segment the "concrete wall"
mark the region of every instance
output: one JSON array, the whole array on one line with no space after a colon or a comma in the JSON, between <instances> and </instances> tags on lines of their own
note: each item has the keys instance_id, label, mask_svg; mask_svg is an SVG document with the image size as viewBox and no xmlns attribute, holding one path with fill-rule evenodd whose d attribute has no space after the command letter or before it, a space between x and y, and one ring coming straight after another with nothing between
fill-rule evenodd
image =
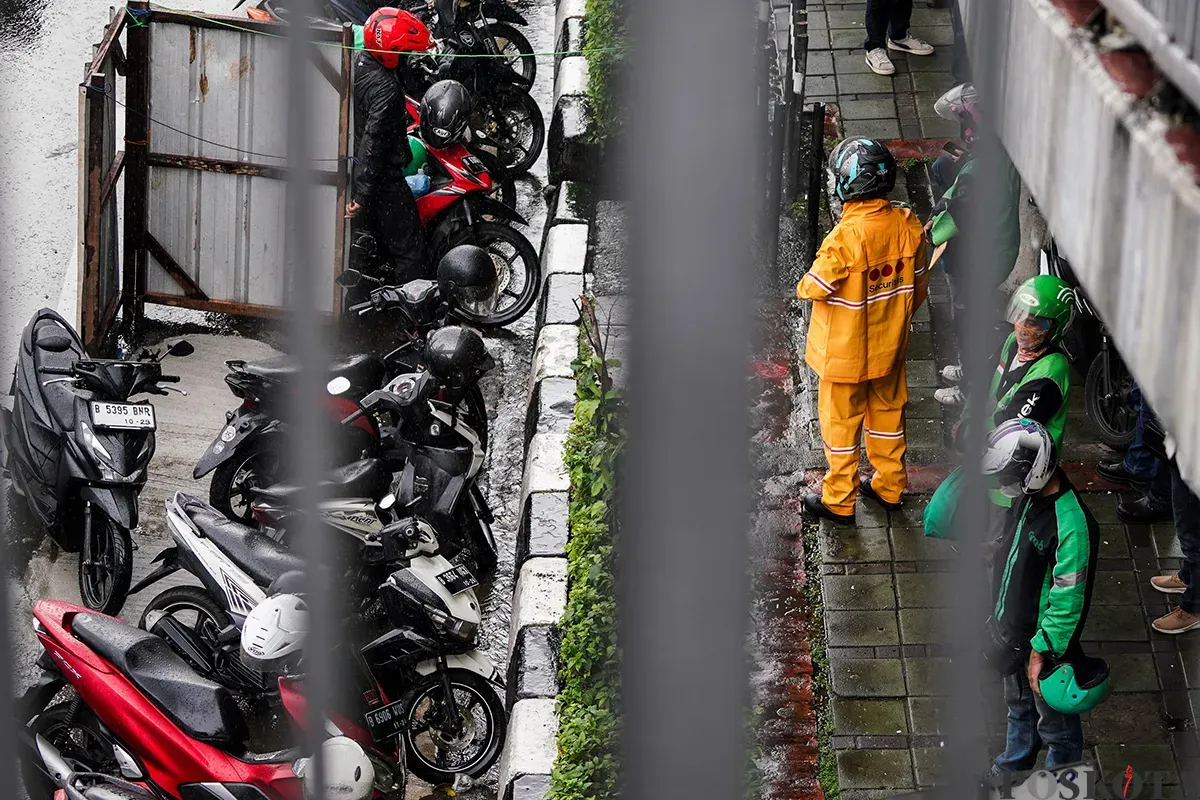
<instances>
[{"instance_id":1,"label":"concrete wall","mask_svg":"<svg viewBox=\"0 0 1200 800\"><path fill-rule=\"evenodd\" d=\"M967 14L969 36L1001 35L1002 141L1114 337L1118 347L1160 418L1180 443L1179 461L1194 488L1200 485L1200 323L1195 292L1200 282L1200 194L1194 167L1182 159L1170 142L1191 134L1177 129L1138 95L1137 84L1100 55L1074 19L1049 0L960 0ZM1000 2L1004 26L1001 32L973 31L982 2Z\"/></svg>"}]
</instances>

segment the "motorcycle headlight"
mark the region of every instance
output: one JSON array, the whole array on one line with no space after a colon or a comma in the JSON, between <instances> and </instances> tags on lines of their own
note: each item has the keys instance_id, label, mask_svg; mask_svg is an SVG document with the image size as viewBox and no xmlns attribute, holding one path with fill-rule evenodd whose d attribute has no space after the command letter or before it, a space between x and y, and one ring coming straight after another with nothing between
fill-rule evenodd
<instances>
[{"instance_id":1,"label":"motorcycle headlight","mask_svg":"<svg viewBox=\"0 0 1200 800\"><path fill-rule=\"evenodd\" d=\"M83 440L88 446L92 454L99 460L105 464L112 466L112 457L92 429L87 423L80 420L79 425Z\"/></svg>"},{"instance_id":2,"label":"motorcycle headlight","mask_svg":"<svg viewBox=\"0 0 1200 800\"><path fill-rule=\"evenodd\" d=\"M463 643L469 643L474 639L478 628L477 624L454 618L439 609L427 605L426 609L432 621L446 634Z\"/></svg>"}]
</instances>

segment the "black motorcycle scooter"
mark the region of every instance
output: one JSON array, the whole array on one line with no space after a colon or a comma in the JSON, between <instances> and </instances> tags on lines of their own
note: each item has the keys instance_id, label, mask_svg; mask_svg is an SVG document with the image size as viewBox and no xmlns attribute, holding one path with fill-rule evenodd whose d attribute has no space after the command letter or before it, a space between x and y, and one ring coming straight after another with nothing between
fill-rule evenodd
<instances>
[{"instance_id":1,"label":"black motorcycle scooter","mask_svg":"<svg viewBox=\"0 0 1200 800\"><path fill-rule=\"evenodd\" d=\"M182 340L170 342L157 353L145 348L132 360L91 359L77 334L63 317L51 309L41 309L33 316L23 332L12 385L12 406L0 410L0 430L4 439L3 471L39 522L65 551L79 553L79 590L85 606L113 615L123 606L132 575L132 544L130 530L138 525L138 500L155 447L155 409L148 401L128 402L136 394L186 393L179 389L158 384L178 382L178 376L163 375L160 361L168 355L185 356L194 352L191 344Z\"/></svg>"}]
</instances>

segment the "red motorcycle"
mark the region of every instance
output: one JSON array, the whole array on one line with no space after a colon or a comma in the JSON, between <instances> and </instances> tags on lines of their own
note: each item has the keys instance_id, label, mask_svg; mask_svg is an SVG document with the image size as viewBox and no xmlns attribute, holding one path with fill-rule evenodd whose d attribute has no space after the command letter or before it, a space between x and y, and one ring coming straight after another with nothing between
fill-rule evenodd
<instances>
[{"instance_id":1,"label":"red motorcycle","mask_svg":"<svg viewBox=\"0 0 1200 800\"><path fill-rule=\"evenodd\" d=\"M523 316L535 303L541 284L541 265L536 249L511 223L528 226L528 221L512 207L515 193L510 179L497 183L481 156L470 153L464 145L470 99L462 85L444 80L429 89L418 107L412 98L407 98L409 114L417 121L409 128L410 144L414 152L414 166L427 180L427 185L415 193L417 207L425 233L431 264L435 264L450 248L462 244L472 244L487 250L496 265L497 279L492 295L457 313L470 323L486 327L507 326ZM371 275L385 274L389 268L372 235L364 233L355 237L351 263L362 272Z\"/></svg>"},{"instance_id":2,"label":"red motorcycle","mask_svg":"<svg viewBox=\"0 0 1200 800\"><path fill-rule=\"evenodd\" d=\"M43 759L35 744L38 735L55 747L77 772L111 775L149 789L156 796L179 798L232 797L271 800L302 800L303 786L295 768L302 754L295 748L259 754L246 749L249 736L246 718L227 689L198 675L159 637L109 617L66 602L42 600L34 604L35 632L45 652L38 663L45 671L40 681L19 700L17 710L23 729L22 775L30 798L49 798L56 790L54 778L41 767ZM375 798L404 798L405 772L395 759L364 748L375 772ZM71 700L49 705L69 685L73 692ZM290 707L301 707L293 695Z\"/></svg>"}]
</instances>

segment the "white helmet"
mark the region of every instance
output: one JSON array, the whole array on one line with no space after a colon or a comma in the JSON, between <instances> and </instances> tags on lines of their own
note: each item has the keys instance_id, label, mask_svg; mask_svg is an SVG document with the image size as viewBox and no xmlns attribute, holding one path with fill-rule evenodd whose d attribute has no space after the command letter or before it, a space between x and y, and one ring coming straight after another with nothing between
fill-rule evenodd
<instances>
[{"instance_id":1,"label":"white helmet","mask_svg":"<svg viewBox=\"0 0 1200 800\"><path fill-rule=\"evenodd\" d=\"M1012 498L1038 493L1048 484L1055 471L1058 461L1057 447L1046 428L1036 421L1020 418L1006 421L993 430L988 438L986 450L983 457L982 473L997 478L999 490L1006 496Z\"/></svg>"},{"instance_id":2,"label":"white helmet","mask_svg":"<svg viewBox=\"0 0 1200 800\"><path fill-rule=\"evenodd\" d=\"M307 632L307 606L301 597L290 594L278 594L265 599L254 607L244 622L241 635L242 660L250 667L261 672L288 672L298 664Z\"/></svg>"},{"instance_id":3,"label":"white helmet","mask_svg":"<svg viewBox=\"0 0 1200 800\"><path fill-rule=\"evenodd\" d=\"M304 780L304 795L307 800L367 800L373 793L375 775L373 765L363 748L356 742L344 736L336 736L323 742L321 749L323 771L321 787L316 785L312 759L303 759L295 766L295 774Z\"/></svg>"}]
</instances>

